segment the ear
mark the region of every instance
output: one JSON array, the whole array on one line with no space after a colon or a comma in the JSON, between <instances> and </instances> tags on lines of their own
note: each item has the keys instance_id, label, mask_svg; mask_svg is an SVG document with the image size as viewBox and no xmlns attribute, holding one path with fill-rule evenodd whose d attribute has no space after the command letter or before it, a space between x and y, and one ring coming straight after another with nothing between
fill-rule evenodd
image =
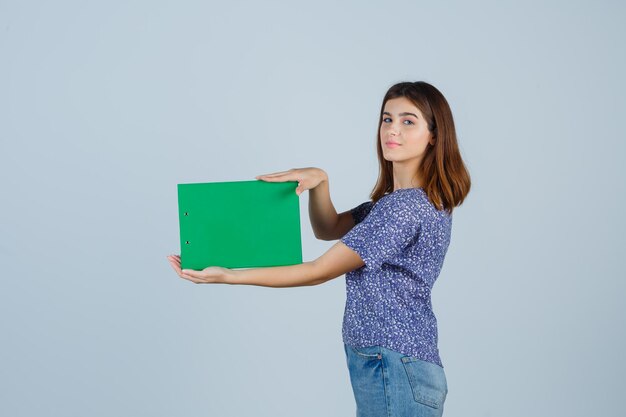
<instances>
[{"instance_id":1,"label":"ear","mask_svg":"<svg viewBox=\"0 0 626 417\"><path fill-rule=\"evenodd\" d=\"M429 143L432 145L434 145L436 140L437 132L437 127L434 127L433 131L431 132L430 133L430 138Z\"/></svg>"}]
</instances>

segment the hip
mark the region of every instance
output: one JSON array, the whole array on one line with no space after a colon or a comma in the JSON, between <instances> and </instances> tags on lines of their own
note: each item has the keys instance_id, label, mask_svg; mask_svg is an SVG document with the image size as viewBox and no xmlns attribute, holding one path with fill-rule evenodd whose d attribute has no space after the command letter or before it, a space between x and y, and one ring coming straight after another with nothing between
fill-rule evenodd
<instances>
[{"instance_id":1,"label":"hip","mask_svg":"<svg viewBox=\"0 0 626 417\"><path fill-rule=\"evenodd\" d=\"M401 353L382 346L354 347L344 343L344 348L352 387L357 407L357 417L382 416L380 415L402 417L407 416L438 417L442 415L444 403L448 393L447 380L443 367L435 363Z\"/></svg>"}]
</instances>

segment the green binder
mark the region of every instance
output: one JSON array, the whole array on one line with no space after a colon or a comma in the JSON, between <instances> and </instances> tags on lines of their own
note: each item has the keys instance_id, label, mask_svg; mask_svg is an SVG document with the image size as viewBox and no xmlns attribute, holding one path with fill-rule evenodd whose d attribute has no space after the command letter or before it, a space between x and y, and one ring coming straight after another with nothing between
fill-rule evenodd
<instances>
[{"instance_id":1,"label":"green binder","mask_svg":"<svg viewBox=\"0 0 626 417\"><path fill-rule=\"evenodd\" d=\"M182 269L200 270L209 266L219 266L229 268L240 268L290 265L302 263L299 198L295 191L298 182L269 182L255 180L247 181L178 184L178 198Z\"/></svg>"}]
</instances>

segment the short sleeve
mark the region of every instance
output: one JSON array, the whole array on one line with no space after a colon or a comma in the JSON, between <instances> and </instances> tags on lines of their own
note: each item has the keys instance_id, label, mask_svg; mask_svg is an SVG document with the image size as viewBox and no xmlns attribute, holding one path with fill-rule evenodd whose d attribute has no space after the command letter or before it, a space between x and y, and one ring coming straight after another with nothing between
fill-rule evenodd
<instances>
[{"instance_id":1,"label":"short sleeve","mask_svg":"<svg viewBox=\"0 0 626 417\"><path fill-rule=\"evenodd\" d=\"M398 192L383 197L373 206L367 216L339 240L357 253L370 270L379 269L384 263L397 255L410 244L419 232L420 222L418 213L419 203L413 194Z\"/></svg>"},{"instance_id":2,"label":"short sleeve","mask_svg":"<svg viewBox=\"0 0 626 417\"><path fill-rule=\"evenodd\" d=\"M350 210L355 224L357 224L361 222L367 215L370 211L372 207L373 203L371 201L367 201Z\"/></svg>"}]
</instances>

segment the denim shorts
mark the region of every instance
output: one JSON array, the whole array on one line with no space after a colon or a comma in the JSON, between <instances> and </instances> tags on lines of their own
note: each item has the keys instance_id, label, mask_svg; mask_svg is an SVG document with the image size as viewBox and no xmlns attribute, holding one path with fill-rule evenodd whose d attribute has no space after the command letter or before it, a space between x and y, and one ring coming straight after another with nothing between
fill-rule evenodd
<instances>
[{"instance_id":1,"label":"denim shorts","mask_svg":"<svg viewBox=\"0 0 626 417\"><path fill-rule=\"evenodd\" d=\"M356 403L356 417L442 417L444 404L448 391L445 373L443 368L437 364L410 356L379 346L359 347L357 348L344 344L352 388Z\"/></svg>"}]
</instances>

